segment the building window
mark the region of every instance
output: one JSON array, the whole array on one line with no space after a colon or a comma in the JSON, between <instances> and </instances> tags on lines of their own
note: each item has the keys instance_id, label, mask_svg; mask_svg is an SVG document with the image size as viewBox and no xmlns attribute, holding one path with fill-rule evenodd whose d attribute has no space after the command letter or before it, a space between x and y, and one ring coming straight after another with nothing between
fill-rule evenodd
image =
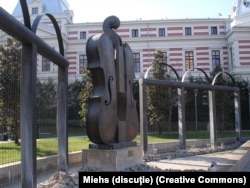
<instances>
[{"instance_id":1,"label":"building window","mask_svg":"<svg viewBox=\"0 0 250 188\"><path fill-rule=\"evenodd\" d=\"M186 27L185 30L185 35L192 35L192 31L191 27Z\"/></svg>"},{"instance_id":2,"label":"building window","mask_svg":"<svg viewBox=\"0 0 250 188\"><path fill-rule=\"evenodd\" d=\"M194 68L194 60L193 51L185 51L185 62L186 70L193 70Z\"/></svg>"},{"instance_id":3,"label":"building window","mask_svg":"<svg viewBox=\"0 0 250 188\"><path fill-rule=\"evenodd\" d=\"M233 65L233 49L234 48L230 47L230 57L231 67L235 67Z\"/></svg>"},{"instance_id":4,"label":"building window","mask_svg":"<svg viewBox=\"0 0 250 188\"><path fill-rule=\"evenodd\" d=\"M158 31L159 36L165 36L165 28L159 28Z\"/></svg>"},{"instance_id":5,"label":"building window","mask_svg":"<svg viewBox=\"0 0 250 188\"><path fill-rule=\"evenodd\" d=\"M31 9L31 14L33 15L37 15L38 13L38 7L35 7Z\"/></svg>"},{"instance_id":6,"label":"building window","mask_svg":"<svg viewBox=\"0 0 250 188\"><path fill-rule=\"evenodd\" d=\"M140 72L140 53L133 53L134 61L135 67L134 65L135 69L135 72L138 72L136 73Z\"/></svg>"},{"instance_id":7,"label":"building window","mask_svg":"<svg viewBox=\"0 0 250 188\"><path fill-rule=\"evenodd\" d=\"M50 71L50 61L44 57L42 57L42 72L49 71Z\"/></svg>"},{"instance_id":8,"label":"building window","mask_svg":"<svg viewBox=\"0 0 250 188\"><path fill-rule=\"evenodd\" d=\"M79 73L82 74L83 74L83 69L84 67L87 63L87 56L85 55L79 55Z\"/></svg>"},{"instance_id":9,"label":"building window","mask_svg":"<svg viewBox=\"0 0 250 188\"><path fill-rule=\"evenodd\" d=\"M217 35L217 27L211 27L211 35Z\"/></svg>"},{"instance_id":10,"label":"building window","mask_svg":"<svg viewBox=\"0 0 250 188\"><path fill-rule=\"evenodd\" d=\"M80 39L86 39L86 33L87 32L84 31L80 32Z\"/></svg>"},{"instance_id":11,"label":"building window","mask_svg":"<svg viewBox=\"0 0 250 188\"><path fill-rule=\"evenodd\" d=\"M212 50L212 67L213 71L216 67L220 67L220 51L218 50Z\"/></svg>"},{"instance_id":12,"label":"building window","mask_svg":"<svg viewBox=\"0 0 250 188\"><path fill-rule=\"evenodd\" d=\"M138 37L138 29L132 29L132 37Z\"/></svg>"}]
</instances>

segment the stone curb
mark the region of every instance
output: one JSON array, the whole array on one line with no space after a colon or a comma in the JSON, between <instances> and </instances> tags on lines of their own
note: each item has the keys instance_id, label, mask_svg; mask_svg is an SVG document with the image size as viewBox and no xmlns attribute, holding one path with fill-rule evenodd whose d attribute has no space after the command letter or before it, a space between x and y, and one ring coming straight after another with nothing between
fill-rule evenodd
<instances>
[{"instance_id":1,"label":"stone curb","mask_svg":"<svg viewBox=\"0 0 250 188\"><path fill-rule=\"evenodd\" d=\"M248 140L237 149L234 151L233 151L231 155L232 155L236 162L235 163L229 170L230 171L242 171L245 167L250 161L250 140Z\"/></svg>"}]
</instances>

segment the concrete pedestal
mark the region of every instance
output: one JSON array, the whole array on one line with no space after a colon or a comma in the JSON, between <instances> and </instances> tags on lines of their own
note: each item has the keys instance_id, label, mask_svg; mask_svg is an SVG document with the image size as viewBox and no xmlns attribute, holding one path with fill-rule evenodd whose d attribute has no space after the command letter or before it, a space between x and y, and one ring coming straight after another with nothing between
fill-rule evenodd
<instances>
[{"instance_id":1,"label":"concrete pedestal","mask_svg":"<svg viewBox=\"0 0 250 188\"><path fill-rule=\"evenodd\" d=\"M138 146L126 147L125 148L109 150L105 149L86 149L82 150L82 163L83 171L98 171L96 172L109 171L113 172L116 171L121 171L127 168L140 164L142 164L143 158L143 152L142 147L143 146L139 145Z\"/></svg>"}]
</instances>

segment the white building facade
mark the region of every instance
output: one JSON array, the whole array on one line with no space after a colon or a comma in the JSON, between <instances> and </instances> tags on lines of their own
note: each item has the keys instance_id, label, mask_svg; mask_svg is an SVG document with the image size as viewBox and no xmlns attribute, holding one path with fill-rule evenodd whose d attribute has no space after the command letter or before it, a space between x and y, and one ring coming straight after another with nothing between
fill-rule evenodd
<instances>
[{"instance_id":1,"label":"white building facade","mask_svg":"<svg viewBox=\"0 0 250 188\"><path fill-rule=\"evenodd\" d=\"M166 62L174 68L179 75L183 75L186 70L199 68L210 74L217 65L221 66L222 70L234 75L240 76L246 79L250 79L250 5L249 1L243 0L238 0L233 7L231 16L226 18L218 17L219 18L181 19L145 20L129 21L125 21L121 20L121 25L116 31L125 43L129 44L134 54L135 72L135 78L142 77L150 66L154 54L156 50L160 50L166 53ZM70 63L68 72L69 74L69 83L77 79L82 80L82 75L81 68L86 65L87 61L86 54L86 43L89 37L96 34L102 33L102 22L88 23L73 23L73 11L69 10L69 6L66 0L27 0L32 21L39 14L50 13L56 18L60 27L63 37L66 57ZM54 48L58 49L56 34L49 20L45 16L39 26L37 35L43 39ZM38 56L37 68L38 72L38 79L57 78L57 67L42 57ZM23 20L20 4L18 3L12 14L16 18L21 21Z\"/></svg>"}]
</instances>

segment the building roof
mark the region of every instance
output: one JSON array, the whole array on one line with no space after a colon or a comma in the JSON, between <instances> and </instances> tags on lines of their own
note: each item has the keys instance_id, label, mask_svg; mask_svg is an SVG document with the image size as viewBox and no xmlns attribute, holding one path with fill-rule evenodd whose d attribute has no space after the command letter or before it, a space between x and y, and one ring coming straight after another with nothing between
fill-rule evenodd
<instances>
[{"instance_id":1,"label":"building roof","mask_svg":"<svg viewBox=\"0 0 250 188\"><path fill-rule=\"evenodd\" d=\"M244 14L249 14L250 12L250 0L236 0L236 1L233 7L231 17L233 18L239 16L246 15Z\"/></svg>"},{"instance_id":2,"label":"building roof","mask_svg":"<svg viewBox=\"0 0 250 188\"><path fill-rule=\"evenodd\" d=\"M66 0L27 0L27 4L29 5L29 4L37 2L38 3L42 3L44 6L44 13L58 14L62 14L64 11L69 10L69 5ZM12 14L15 18L16 17L22 16L22 12L20 3L19 0Z\"/></svg>"}]
</instances>

